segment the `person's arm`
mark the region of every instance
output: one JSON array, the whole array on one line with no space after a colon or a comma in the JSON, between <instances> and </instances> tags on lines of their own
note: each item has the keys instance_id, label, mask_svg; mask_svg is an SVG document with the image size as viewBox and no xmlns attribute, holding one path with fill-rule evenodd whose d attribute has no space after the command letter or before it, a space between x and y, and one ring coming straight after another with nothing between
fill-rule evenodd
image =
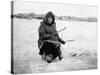
<instances>
[{"instance_id":1,"label":"person's arm","mask_svg":"<svg viewBox=\"0 0 100 75\"><path fill-rule=\"evenodd\" d=\"M38 29L39 36L41 39L45 39L47 36L44 29L43 25L40 25L39 30Z\"/></svg>"},{"instance_id":2,"label":"person's arm","mask_svg":"<svg viewBox=\"0 0 100 75\"><path fill-rule=\"evenodd\" d=\"M50 35L46 33L44 28L43 24L41 24L38 31L40 39L49 39L50 37Z\"/></svg>"},{"instance_id":3,"label":"person's arm","mask_svg":"<svg viewBox=\"0 0 100 75\"><path fill-rule=\"evenodd\" d=\"M58 33L57 32L56 25L54 25L54 29L56 34L53 36L57 36L59 42L63 44L65 44L65 41L64 41L60 38Z\"/></svg>"}]
</instances>

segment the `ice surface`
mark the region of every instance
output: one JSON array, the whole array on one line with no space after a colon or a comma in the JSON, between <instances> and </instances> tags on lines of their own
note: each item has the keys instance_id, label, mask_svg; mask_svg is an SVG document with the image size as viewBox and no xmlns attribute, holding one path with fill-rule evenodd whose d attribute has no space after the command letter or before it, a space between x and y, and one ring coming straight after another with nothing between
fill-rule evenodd
<instances>
[{"instance_id":1,"label":"ice surface","mask_svg":"<svg viewBox=\"0 0 100 75\"><path fill-rule=\"evenodd\" d=\"M14 18L14 37L13 35L14 41L14 50L13 48L14 56L14 73L18 74L23 73L30 73L47 72L64 71L82 70L91 69L96 69L97 67L97 23L95 22L86 22L68 21L56 21L57 29L58 30L59 30L67 26L67 29L59 33L60 37L65 40L75 40L72 42L66 42L66 44L64 45L62 45L61 49L63 57L64 58L60 61L58 60L54 62L49 64L42 60L41 59L40 55L37 53L39 52L37 44L38 38L38 29L40 25L41 20L31 19L33 20L20 19Z\"/></svg>"}]
</instances>

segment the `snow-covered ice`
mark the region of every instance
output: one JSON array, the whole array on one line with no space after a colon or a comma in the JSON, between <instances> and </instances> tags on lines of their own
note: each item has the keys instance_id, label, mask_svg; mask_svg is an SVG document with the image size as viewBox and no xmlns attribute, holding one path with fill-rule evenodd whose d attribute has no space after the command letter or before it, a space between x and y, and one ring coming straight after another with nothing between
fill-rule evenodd
<instances>
[{"instance_id":1,"label":"snow-covered ice","mask_svg":"<svg viewBox=\"0 0 100 75\"><path fill-rule=\"evenodd\" d=\"M64 71L82 70L92 69L96 69L97 67L97 23L95 22L88 22L70 21L61 21L57 20L56 22L57 30L59 30L65 27L67 27L67 29L59 33L60 37L65 40L75 40L72 42L66 42L66 44L64 45L62 45L61 49L63 57L64 58L60 61L58 60L54 62L49 64L42 60L41 59L40 55L37 53L39 52L37 44L38 38L38 28L40 25L41 20L31 19L33 20L20 19L14 18L14 37L13 35L14 41L14 47L13 51L14 55L14 73L18 74L23 73L30 73L47 72Z\"/></svg>"}]
</instances>

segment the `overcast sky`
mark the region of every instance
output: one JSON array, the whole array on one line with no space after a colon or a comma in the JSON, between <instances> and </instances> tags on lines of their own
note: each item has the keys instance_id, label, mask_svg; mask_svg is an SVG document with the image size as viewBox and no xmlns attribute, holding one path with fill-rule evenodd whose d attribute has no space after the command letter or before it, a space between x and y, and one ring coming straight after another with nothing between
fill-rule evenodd
<instances>
[{"instance_id":1,"label":"overcast sky","mask_svg":"<svg viewBox=\"0 0 100 75\"><path fill-rule=\"evenodd\" d=\"M49 11L52 11L55 15L60 16L71 16L84 17L93 16L97 17L97 7L95 6L81 5L66 4L62 4L58 3L59 4L55 3L57 4L53 3L44 3L42 2L43 3L39 2L23 1L15 1L14 4L14 14L21 13L28 13L35 12L37 14L45 14Z\"/></svg>"}]
</instances>

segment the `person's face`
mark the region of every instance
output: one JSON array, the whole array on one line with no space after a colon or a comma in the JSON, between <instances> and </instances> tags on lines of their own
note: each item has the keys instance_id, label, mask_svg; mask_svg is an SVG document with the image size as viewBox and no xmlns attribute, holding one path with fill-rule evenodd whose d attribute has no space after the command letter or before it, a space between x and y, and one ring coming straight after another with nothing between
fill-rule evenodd
<instances>
[{"instance_id":1,"label":"person's face","mask_svg":"<svg viewBox=\"0 0 100 75\"><path fill-rule=\"evenodd\" d=\"M53 20L51 16L49 17L48 18L48 23L51 24Z\"/></svg>"}]
</instances>

